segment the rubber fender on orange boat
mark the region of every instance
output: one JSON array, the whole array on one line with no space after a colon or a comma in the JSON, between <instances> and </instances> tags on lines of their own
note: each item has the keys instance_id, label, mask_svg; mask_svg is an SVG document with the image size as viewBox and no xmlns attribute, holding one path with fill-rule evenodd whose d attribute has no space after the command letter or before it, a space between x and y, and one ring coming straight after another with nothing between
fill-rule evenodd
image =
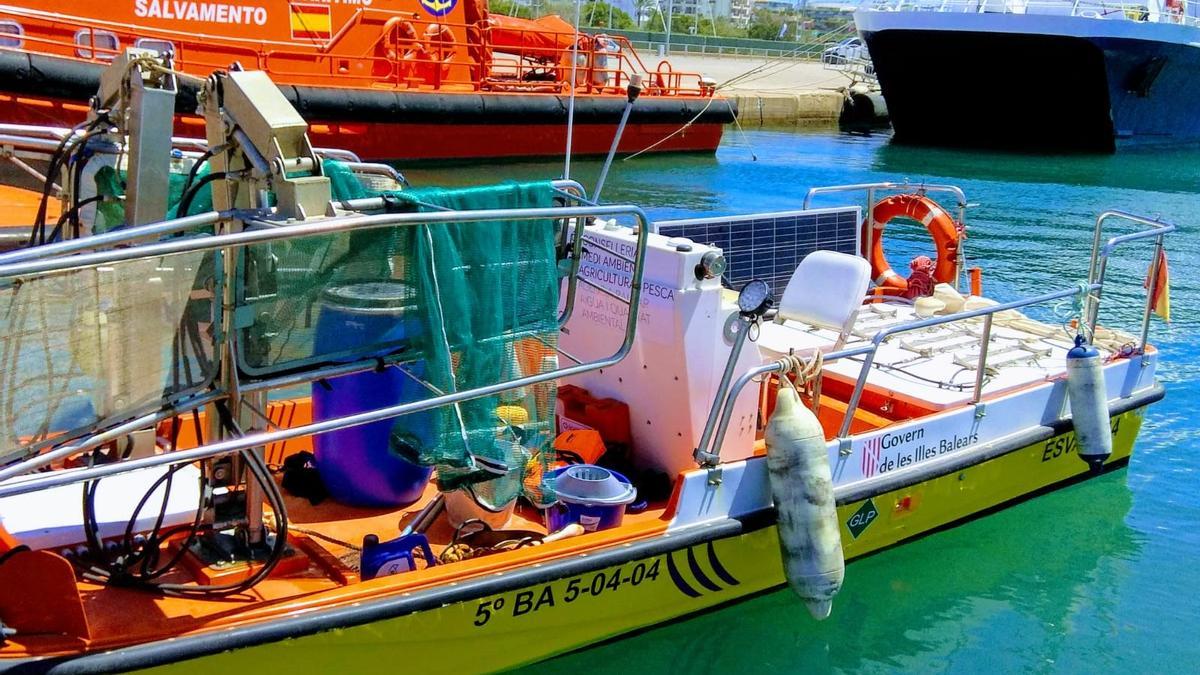
<instances>
[{"instance_id":1,"label":"rubber fender on orange boat","mask_svg":"<svg viewBox=\"0 0 1200 675\"><path fill-rule=\"evenodd\" d=\"M953 283L957 275L959 230L954 220L945 209L923 194L915 193L890 196L878 202L872 211L873 228L868 228L869 221L862 223L862 247L871 264L873 277L877 286L903 291L907 290L907 281L893 270L886 258L883 246L883 232L888 222L897 217L904 216L919 222L927 228L933 239L937 249L937 254L934 278L937 283Z\"/></svg>"}]
</instances>

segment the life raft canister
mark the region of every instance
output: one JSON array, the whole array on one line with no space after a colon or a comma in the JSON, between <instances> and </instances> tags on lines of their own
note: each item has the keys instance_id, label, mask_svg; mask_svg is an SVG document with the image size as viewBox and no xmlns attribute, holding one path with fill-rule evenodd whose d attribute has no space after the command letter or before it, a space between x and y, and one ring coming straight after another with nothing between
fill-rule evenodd
<instances>
[{"instance_id":1,"label":"life raft canister","mask_svg":"<svg viewBox=\"0 0 1200 675\"><path fill-rule=\"evenodd\" d=\"M883 246L883 231L889 221L899 216L906 216L923 224L931 234L937 249L937 256L933 276L936 283L953 283L957 275L959 230L953 218L933 200L921 194L901 194L888 197L878 202L872 211L872 218L862 224L862 246L871 264L873 278L878 286L902 292L908 289L908 282L893 270L886 258ZM868 227L870 220L874 220L873 233Z\"/></svg>"}]
</instances>

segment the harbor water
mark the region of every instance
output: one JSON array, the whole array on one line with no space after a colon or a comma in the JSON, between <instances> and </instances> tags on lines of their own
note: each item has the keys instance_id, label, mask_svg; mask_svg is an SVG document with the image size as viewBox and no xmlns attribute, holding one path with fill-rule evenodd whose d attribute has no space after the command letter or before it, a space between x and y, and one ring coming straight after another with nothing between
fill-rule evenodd
<instances>
[{"instance_id":1,"label":"harbor water","mask_svg":"<svg viewBox=\"0 0 1200 675\"><path fill-rule=\"evenodd\" d=\"M859 672L1195 672L1200 669L1200 480L1200 315L1200 149L1059 158L918 149L890 145L886 136L853 136L829 132L754 131L742 136L730 132L716 156L644 157L616 164L605 188L604 201L640 203L654 218L800 208L807 187L901 179L960 185L969 197L967 256L984 267L984 292L1005 300L1072 285L1085 279L1095 217L1105 209L1119 209L1175 221L1182 230L1168 242L1173 323L1153 322L1152 339L1165 353L1158 373L1168 397L1150 408L1130 466L851 563L830 619L817 624L791 592L781 589L721 609L564 656L529 669L536 673ZM1136 329L1140 322L1150 246L1123 250L1111 265L1101 322ZM561 163L425 169L407 173L415 184L469 185L504 175L523 180L561 175ZM933 251L921 229L898 227L888 229L888 253L897 270L914 254ZM599 163L576 161L571 172L586 185L594 185ZM1039 318L1070 314L1068 306L1042 309Z\"/></svg>"}]
</instances>

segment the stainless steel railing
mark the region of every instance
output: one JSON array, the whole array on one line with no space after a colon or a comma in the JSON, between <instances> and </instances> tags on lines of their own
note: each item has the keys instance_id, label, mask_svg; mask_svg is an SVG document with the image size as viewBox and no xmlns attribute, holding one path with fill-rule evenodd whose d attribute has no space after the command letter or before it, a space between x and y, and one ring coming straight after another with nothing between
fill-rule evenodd
<instances>
[{"instance_id":1,"label":"stainless steel railing","mask_svg":"<svg viewBox=\"0 0 1200 675\"><path fill-rule=\"evenodd\" d=\"M812 188L806 193L803 203L804 210L810 208L812 200L816 195L847 192L865 192L867 203L866 213L862 226L865 230L864 236L860 238L864 247L858 252L864 256L868 255L874 243L875 223L873 213L878 201L877 196L879 192L901 193L908 192L953 194L957 201L957 223L965 232L967 200L961 188L953 185L931 184L917 184L906 182L879 182L816 187ZM960 240L957 252L955 288L961 290L961 278L965 270L966 262L964 242Z\"/></svg>"},{"instance_id":2,"label":"stainless steel railing","mask_svg":"<svg viewBox=\"0 0 1200 675\"><path fill-rule=\"evenodd\" d=\"M53 152L63 140L73 135L82 136L82 132L74 132L71 128L35 125L0 123L0 147L5 146L15 149L46 155ZM207 140L202 138L172 136L172 145L186 155L197 156L208 149ZM351 151L335 148L314 148L315 152L318 156L351 163L361 163L359 156Z\"/></svg>"},{"instance_id":3,"label":"stainless steel railing","mask_svg":"<svg viewBox=\"0 0 1200 675\"><path fill-rule=\"evenodd\" d=\"M1088 283L1076 288L1066 289L974 310L938 317L934 317L884 329L876 333L867 343L822 355L825 363L858 356L864 357L837 436L841 453L847 456L851 451L851 426L867 384L873 363L879 348L887 338L901 333L983 317L980 355L973 387L971 405L978 405L982 399L983 381L987 364L987 344L990 337L992 319L997 313L1055 301L1084 294L1085 308L1083 319L1094 331L1108 257L1117 246L1139 240L1154 238L1156 243L1150 278L1155 274L1164 236L1177 230L1174 224L1116 211L1108 211L1098 216ZM694 454L701 467L715 466L720 460L720 451L737 399L747 384L764 375L783 373L786 367L781 361L758 366L744 373L734 382L727 395L719 393L709 417L718 419L717 431L710 445L699 447ZM1150 229L1112 237L1101 246L1100 234L1103 223L1115 217L1150 226ZM1147 298L1142 318L1141 337L1138 349L1142 354L1144 364L1152 304L1151 288L1146 289Z\"/></svg>"},{"instance_id":4,"label":"stainless steel railing","mask_svg":"<svg viewBox=\"0 0 1200 675\"><path fill-rule=\"evenodd\" d=\"M652 229L643 210L634 206L600 206L462 211L345 216L283 227L273 227L73 255L27 259L0 265L0 280L51 273L187 252L211 252L221 257L248 245L293 238L376 228L441 223L475 223L493 220L566 219L580 224L588 217L630 217L639 224L628 298L617 298L632 308L639 305L644 269L646 244ZM190 462L297 438L365 424L605 368L622 360L633 347L638 313L629 310L621 345L609 356L539 374L342 417L333 418L298 427L251 434L192 449L65 472L53 472L0 486L0 498L155 466ZM148 413L115 427L84 436L54 438L52 444L59 446L0 469L0 481L36 471L64 458L88 450L135 430L223 398L236 400L246 393L315 381L378 364L378 361L315 368L302 374L276 380L239 382L236 377L224 383L227 390L208 392L176 408ZM17 448L3 454L28 454L51 446ZM581 256L573 257L569 275L578 276ZM580 249L583 236L575 237L574 249ZM225 355L221 368L232 366ZM574 190L573 186L564 183L559 189ZM226 331L223 342L233 339Z\"/></svg>"},{"instance_id":5,"label":"stainless steel railing","mask_svg":"<svg viewBox=\"0 0 1200 675\"><path fill-rule=\"evenodd\" d=\"M1101 291L1106 275L1108 262L1114 250L1120 245L1147 238L1155 238L1155 248L1149 271L1146 298L1143 312L1138 349L1144 357L1148 339L1150 320L1153 310L1154 296L1153 292L1162 255L1165 235L1177 230L1174 224L1120 211L1110 210L1098 215L1094 231L1092 256L1090 260L1088 282L1099 287L1087 296L1084 319L1090 331L1094 333L1098 319ZM1104 224L1110 220L1121 220L1147 226L1152 228L1112 237L1104 245L1100 246Z\"/></svg>"},{"instance_id":6,"label":"stainless steel railing","mask_svg":"<svg viewBox=\"0 0 1200 675\"><path fill-rule=\"evenodd\" d=\"M1140 2L1129 2L1102 0L889 0L872 4L872 8L884 11L909 11L1046 15L1054 15L1103 20L1115 20L1148 23L1163 23L1193 26L1200 26L1200 3L1195 0L1147 0Z\"/></svg>"},{"instance_id":7,"label":"stainless steel railing","mask_svg":"<svg viewBox=\"0 0 1200 675\"><path fill-rule=\"evenodd\" d=\"M234 211L219 213L214 211L138 226L127 227L105 233L8 252L0 254L0 269L7 264L30 260L51 258L113 246L134 244L147 239L157 239L164 235L175 234L214 224L235 217ZM365 211L378 211L384 209L385 203L383 196L350 200L334 200L330 205L344 210ZM551 182L556 192L576 202L589 205L585 188L578 181L561 179ZM439 207L434 210L446 210Z\"/></svg>"}]
</instances>

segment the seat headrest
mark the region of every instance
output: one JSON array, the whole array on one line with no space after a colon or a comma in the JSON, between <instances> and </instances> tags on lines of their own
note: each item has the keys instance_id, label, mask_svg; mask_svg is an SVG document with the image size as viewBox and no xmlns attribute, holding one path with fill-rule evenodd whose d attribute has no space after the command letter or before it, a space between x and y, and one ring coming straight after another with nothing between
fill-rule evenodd
<instances>
[{"instance_id":1,"label":"seat headrest","mask_svg":"<svg viewBox=\"0 0 1200 675\"><path fill-rule=\"evenodd\" d=\"M776 321L795 320L841 332L849 330L866 295L870 282L870 264L861 257L830 251L820 250L807 255L797 267L787 284L779 304Z\"/></svg>"}]
</instances>

